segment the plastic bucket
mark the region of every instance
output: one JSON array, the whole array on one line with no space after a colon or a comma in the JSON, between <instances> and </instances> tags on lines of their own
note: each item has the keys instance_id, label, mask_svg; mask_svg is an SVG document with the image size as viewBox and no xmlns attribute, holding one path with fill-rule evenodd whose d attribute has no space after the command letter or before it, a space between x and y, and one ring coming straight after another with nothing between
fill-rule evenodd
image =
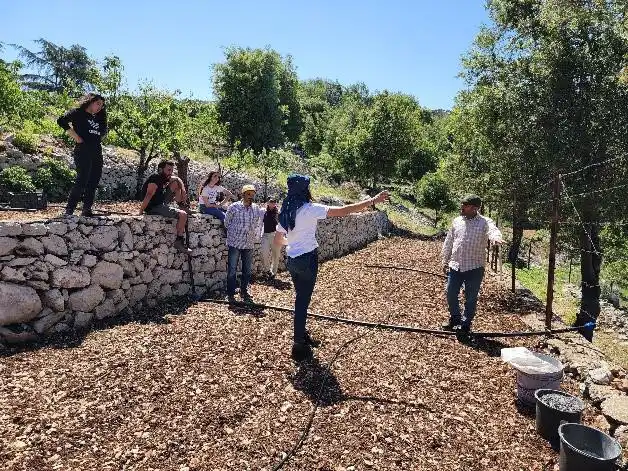
<instances>
[{"instance_id":1,"label":"plastic bucket","mask_svg":"<svg viewBox=\"0 0 628 471\"><path fill-rule=\"evenodd\" d=\"M537 373L533 374L517 369L517 399L523 404L534 408L536 401L534 394L539 389L546 389L559 390L561 382L563 378L563 372L564 366L559 360L549 355L535 353L536 356L549 363L555 366L555 371L543 373Z\"/></svg>"},{"instance_id":2,"label":"plastic bucket","mask_svg":"<svg viewBox=\"0 0 628 471\"><path fill-rule=\"evenodd\" d=\"M540 389L535 392L536 404L536 429L540 436L549 441L552 445L557 446L559 442L559 438L558 429L562 421L570 423L580 423L585 405L582 400L565 392L549 389ZM577 411L571 412L562 411L547 404L542 401L542 397L551 393L567 397L578 404Z\"/></svg>"},{"instance_id":3,"label":"plastic bucket","mask_svg":"<svg viewBox=\"0 0 628 471\"><path fill-rule=\"evenodd\" d=\"M622 453L622 449L618 442L606 434L596 429L579 424L566 423L561 425L558 430L560 438L560 448L559 471L612 471L616 469L615 463Z\"/></svg>"}]
</instances>

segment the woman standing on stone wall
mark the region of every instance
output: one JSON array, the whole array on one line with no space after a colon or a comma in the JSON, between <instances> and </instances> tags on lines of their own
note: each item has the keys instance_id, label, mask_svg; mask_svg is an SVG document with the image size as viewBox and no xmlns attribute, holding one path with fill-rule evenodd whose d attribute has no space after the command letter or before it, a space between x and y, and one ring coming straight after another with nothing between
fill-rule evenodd
<instances>
[{"instance_id":1,"label":"woman standing on stone wall","mask_svg":"<svg viewBox=\"0 0 628 471\"><path fill-rule=\"evenodd\" d=\"M88 92L79 102L77 106L58 118L57 123L65 130L76 143L73 154L77 173L74 185L69 194L65 214L69 216L73 214L79 201L83 201L82 216L93 216L92 207L95 197L96 190L102 174L103 160L101 142L107 132L107 119L105 105L105 99L100 95Z\"/></svg>"},{"instance_id":2,"label":"woman standing on stone wall","mask_svg":"<svg viewBox=\"0 0 628 471\"><path fill-rule=\"evenodd\" d=\"M287 178L288 193L282 205L274 243L278 245L287 245L287 253L286 266L292 278L296 294L294 316L294 343L292 349L293 360L300 361L305 359L311 355L310 346L316 345L307 332L306 327L307 312L315 284L318 270L318 244L316 238L316 231L318 220L330 217L342 217L362 210L377 203L384 202L388 198L388 194L385 190L373 198L357 203L340 207L331 207L311 202L312 198L309 186L310 178L306 176L293 174Z\"/></svg>"}]
</instances>

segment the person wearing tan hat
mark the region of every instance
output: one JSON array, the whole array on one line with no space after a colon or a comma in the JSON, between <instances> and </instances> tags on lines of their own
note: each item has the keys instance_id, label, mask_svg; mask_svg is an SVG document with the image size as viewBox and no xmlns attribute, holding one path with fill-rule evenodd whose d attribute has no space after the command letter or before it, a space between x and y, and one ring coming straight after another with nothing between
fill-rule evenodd
<instances>
[{"instance_id":1,"label":"person wearing tan hat","mask_svg":"<svg viewBox=\"0 0 628 471\"><path fill-rule=\"evenodd\" d=\"M229 302L235 302L236 277L237 265L240 258L242 259L242 272L240 286L240 296L244 302L252 303L253 299L248 292L248 286L252 273L253 251L254 245L259 237L259 227L266 210L254 203L256 189L254 185L247 184L242 187L242 200L230 205L225 216L224 222L227 232L228 261L227 278L227 293Z\"/></svg>"}]
</instances>

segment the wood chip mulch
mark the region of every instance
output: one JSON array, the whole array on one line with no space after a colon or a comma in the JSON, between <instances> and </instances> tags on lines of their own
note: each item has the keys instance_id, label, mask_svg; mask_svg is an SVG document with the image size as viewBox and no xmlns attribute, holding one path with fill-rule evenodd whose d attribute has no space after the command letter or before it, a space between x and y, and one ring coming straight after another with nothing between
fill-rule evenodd
<instances>
[{"instance_id":1,"label":"wood chip mulch","mask_svg":"<svg viewBox=\"0 0 628 471\"><path fill-rule=\"evenodd\" d=\"M500 347L520 345L535 347L535 339L511 339L468 346L451 338L373 330L348 346L330 369L327 363L344 343L367 329L310 319L307 324L313 337L323 342L311 363L298 366L290 359L292 324L290 314L268 310L260 316L224 305L198 303L185 309L163 308L101 326L80 338L55 340L32 348L6 352L0 358L0 462L3 470L269 470L286 455L300 437L315 403L319 402L308 436L283 469L343 471L356 470L552 470L558 457L534 431L534 414L518 409L515 400L515 374L499 358ZM314 312L375 321L437 328L447 317L443 291L445 280L424 274L363 268L364 263L393 264L438 271L439 243L395 237L322 265L311 307ZM528 330L518 318L511 295L489 274L484 281L474 328L479 331L507 331ZM281 274L275 286L257 283L251 289L256 301L291 307L294 295L287 274ZM319 396L321 382L326 386Z\"/></svg>"}]
</instances>

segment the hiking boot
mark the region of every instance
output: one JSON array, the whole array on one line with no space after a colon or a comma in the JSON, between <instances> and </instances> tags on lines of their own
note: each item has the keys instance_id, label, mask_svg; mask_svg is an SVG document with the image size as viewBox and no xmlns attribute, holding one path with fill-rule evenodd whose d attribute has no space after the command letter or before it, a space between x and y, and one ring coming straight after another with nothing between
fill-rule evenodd
<instances>
[{"instance_id":1,"label":"hiking boot","mask_svg":"<svg viewBox=\"0 0 628 471\"><path fill-rule=\"evenodd\" d=\"M185 254L193 252L187 246L182 238L177 238L174 243L174 247L180 252Z\"/></svg>"},{"instance_id":2,"label":"hiking boot","mask_svg":"<svg viewBox=\"0 0 628 471\"><path fill-rule=\"evenodd\" d=\"M96 217L96 216L91 209L83 209L81 213L81 216L84 217Z\"/></svg>"},{"instance_id":3,"label":"hiking boot","mask_svg":"<svg viewBox=\"0 0 628 471\"><path fill-rule=\"evenodd\" d=\"M308 344L302 343L293 343L291 355L293 360L297 362L304 361L312 357L312 351Z\"/></svg>"},{"instance_id":4,"label":"hiking boot","mask_svg":"<svg viewBox=\"0 0 628 471\"><path fill-rule=\"evenodd\" d=\"M459 328L461 324L457 323L453 323L451 320L441 325L441 329L445 331L453 331Z\"/></svg>"},{"instance_id":5,"label":"hiking boot","mask_svg":"<svg viewBox=\"0 0 628 471\"><path fill-rule=\"evenodd\" d=\"M306 331L304 336L304 340L305 344L310 346L316 348L320 346L321 342L312 338L308 331Z\"/></svg>"},{"instance_id":6,"label":"hiking boot","mask_svg":"<svg viewBox=\"0 0 628 471\"><path fill-rule=\"evenodd\" d=\"M250 294L246 293L244 294L242 294L241 297L244 303L250 304L254 304L255 303L254 300Z\"/></svg>"},{"instance_id":7,"label":"hiking boot","mask_svg":"<svg viewBox=\"0 0 628 471\"><path fill-rule=\"evenodd\" d=\"M237 302L237 301L234 295L228 295L227 298L228 303L231 304L236 304Z\"/></svg>"},{"instance_id":8,"label":"hiking boot","mask_svg":"<svg viewBox=\"0 0 628 471\"><path fill-rule=\"evenodd\" d=\"M461 325L456 330L456 335L459 341L465 342L470 340L471 336L470 328L469 326Z\"/></svg>"}]
</instances>

